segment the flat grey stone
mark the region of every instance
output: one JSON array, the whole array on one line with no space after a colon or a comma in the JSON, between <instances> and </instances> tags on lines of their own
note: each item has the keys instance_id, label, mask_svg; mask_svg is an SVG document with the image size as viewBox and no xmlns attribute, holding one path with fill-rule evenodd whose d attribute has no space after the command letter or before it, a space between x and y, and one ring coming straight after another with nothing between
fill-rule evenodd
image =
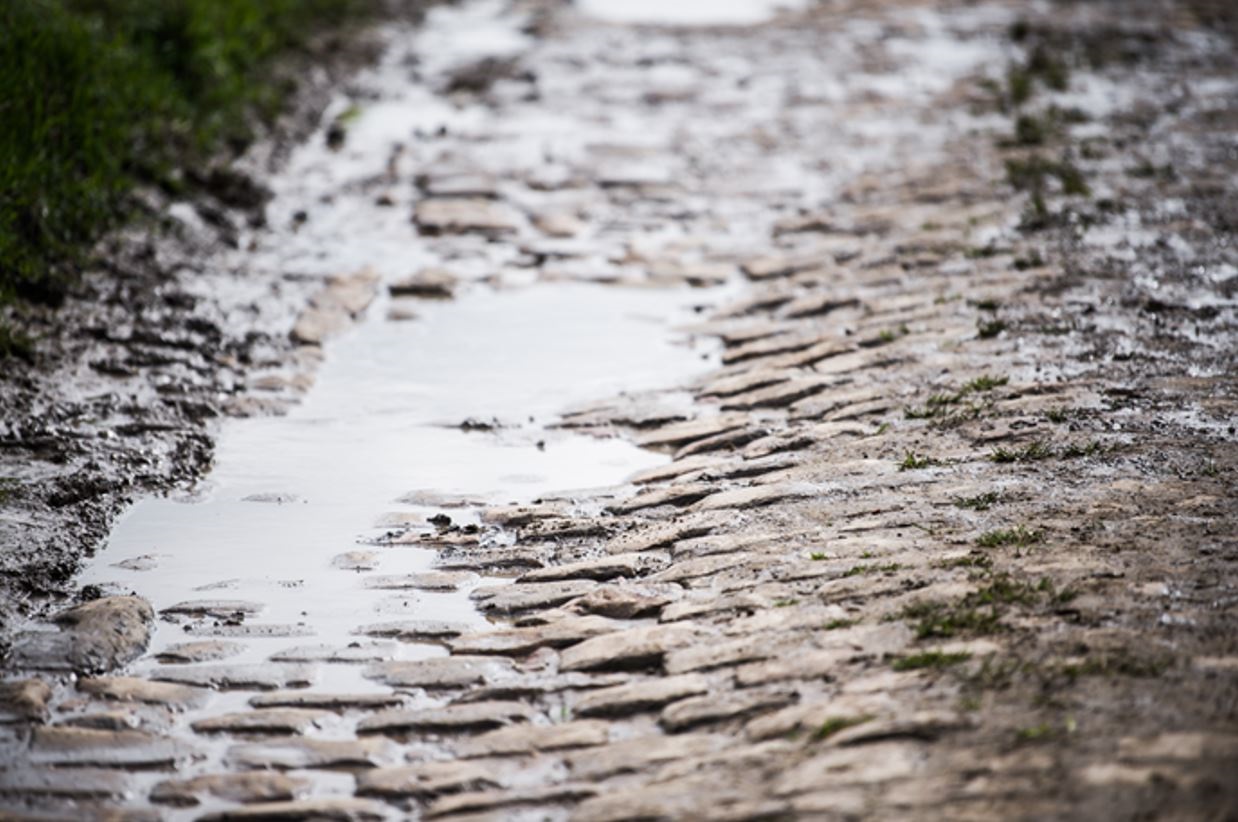
<instances>
[{"instance_id":1,"label":"flat grey stone","mask_svg":"<svg viewBox=\"0 0 1238 822\"><path fill-rule=\"evenodd\" d=\"M104 699L160 705L179 710L202 706L211 697L208 689L166 682L159 682L137 677L96 677L77 680L76 689L81 693Z\"/></svg>"},{"instance_id":2,"label":"flat grey stone","mask_svg":"<svg viewBox=\"0 0 1238 822\"><path fill-rule=\"evenodd\" d=\"M463 814L489 813L500 812L504 809L514 813L519 806L559 806L565 803L574 803L597 794L596 786L577 783L560 783L541 786L519 787L494 790L457 793L439 797L431 801L426 811L426 818L431 819L450 816L458 818Z\"/></svg>"},{"instance_id":3,"label":"flat grey stone","mask_svg":"<svg viewBox=\"0 0 1238 822\"><path fill-rule=\"evenodd\" d=\"M368 577L365 581L366 588L385 589L412 589L434 591L454 591L478 581L480 577L476 573L464 571L427 571L403 575L384 575Z\"/></svg>"},{"instance_id":4,"label":"flat grey stone","mask_svg":"<svg viewBox=\"0 0 1238 822\"><path fill-rule=\"evenodd\" d=\"M250 616L260 613L264 607L261 603L242 600L232 600L213 599L182 602L161 610L161 614L185 615L199 617L213 617L224 619L236 616Z\"/></svg>"},{"instance_id":5,"label":"flat grey stone","mask_svg":"<svg viewBox=\"0 0 1238 822\"><path fill-rule=\"evenodd\" d=\"M366 768L387 764L393 759L395 750L390 742L379 736L355 740L330 740L301 738L275 742L251 743L231 746L226 755L224 764L234 768L265 770L295 770L311 768Z\"/></svg>"},{"instance_id":6,"label":"flat grey stone","mask_svg":"<svg viewBox=\"0 0 1238 822\"><path fill-rule=\"evenodd\" d=\"M330 710L336 712L348 710L372 710L395 707L406 703L406 696L392 693L317 693L302 691L275 691L277 692L255 695L249 699L249 704L255 708L270 708L281 707Z\"/></svg>"},{"instance_id":7,"label":"flat grey stone","mask_svg":"<svg viewBox=\"0 0 1238 822\"><path fill-rule=\"evenodd\" d=\"M624 554L671 546L682 540L702 536L733 522L733 518L717 512L691 513L678 516L669 522L659 522L629 531L612 538L605 546L606 551L613 554Z\"/></svg>"},{"instance_id":8,"label":"flat grey stone","mask_svg":"<svg viewBox=\"0 0 1238 822\"><path fill-rule=\"evenodd\" d=\"M271 734L301 734L313 728L332 714L327 711L298 708L272 708L251 711L223 714L206 718L193 722L191 728L198 733Z\"/></svg>"},{"instance_id":9,"label":"flat grey stone","mask_svg":"<svg viewBox=\"0 0 1238 822\"><path fill-rule=\"evenodd\" d=\"M704 418L663 426L655 431L636 438L637 445L647 448L670 447L680 447L694 441L703 439L743 427L748 423L747 417L731 414Z\"/></svg>"},{"instance_id":10,"label":"flat grey stone","mask_svg":"<svg viewBox=\"0 0 1238 822\"><path fill-rule=\"evenodd\" d=\"M781 483L726 490L706 497L696 504L695 509L705 511L724 509L735 509L744 510L763 506L790 499L811 497L819 493L816 488L805 483Z\"/></svg>"},{"instance_id":11,"label":"flat grey stone","mask_svg":"<svg viewBox=\"0 0 1238 822\"><path fill-rule=\"evenodd\" d=\"M394 656L399 646L393 642L365 642L341 646L320 644L322 645L299 646L274 653L268 658L273 662L289 662L296 663L307 662L352 663L375 662L390 659Z\"/></svg>"},{"instance_id":12,"label":"flat grey stone","mask_svg":"<svg viewBox=\"0 0 1238 822\"><path fill-rule=\"evenodd\" d=\"M553 725L536 725L526 724L509 726L460 741L455 745L458 755L464 758L473 758L489 756L522 754L600 745L609 741L609 723L598 720L579 720Z\"/></svg>"},{"instance_id":13,"label":"flat grey stone","mask_svg":"<svg viewBox=\"0 0 1238 822\"><path fill-rule=\"evenodd\" d=\"M200 822L246 822L250 820L315 820L319 822L375 822L389 818L387 807L381 803L370 800L355 798L320 798L277 802L264 802L211 813L200 817Z\"/></svg>"},{"instance_id":14,"label":"flat grey stone","mask_svg":"<svg viewBox=\"0 0 1238 822\"><path fill-rule=\"evenodd\" d=\"M418 687L428 689L450 689L490 683L510 675L514 668L508 660L494 657L482 657L454 656L417 660L380 663L367 668L365 676L395 687Z\"/></svg>"},{"instance_id":15,"label":"flat grey stone","mask_svg":"<svg viewBox=\"0 0 1238 822\"><path fill-rule=\"evenodd\" d=\"M721 750L735 742L731 736L717 734L684 733L672 735L645 735L565 754L565 763L572 777L577 779L600 780L627 773L639 773L662 763L680 761L702 756Z\"/></svg>"},{"instance_id":16,"label":"flat grey stone","mask_svg":"<svg viewBox=\"0 0 1238 822\"><path fill-rule=\"evenodd\" d=\"M137 728L142 724L142 716L140 711L131 706L125 709L102 711L95 711L72 715L59 720L56 724L63 726L104 730L129 730Z\"/></svg>"},{"instance_id":17,"label":"flat grey stone","mask_svg":"<svg viewBox=\"0 0 1238 822\"><path fill-rule=\"evenodd\" d=\"M736 719L748 718L758 713L775 710L794 703L798 696L792 691L767 691L743 690L688 698L667 706L660 715L659 722L668 731L677 732L704 724Z\"/></svg>"},{"instance_id":18,"label":"flat grey stone","mask_svg":"<svg viewBox=\"0 0 1238 822\"><path fill-rule=\"evenodd\" d=\"M175 644L166 648L157 655L157 659L161 662L171 664L184 664L222 660L238 654L245 647L240 643L217 640L202 640Z\"/></svg>"},{"instance_id":19,"label":"flat grey stone","mask_svg":"<svg viewBox=\"0 0 1238 822\"><path fill-rule=\"evenodd\" d=\"M124 772L110 769L79 767L72 768L11 767L0 769L0 796L51 797L59 799L109 799L123 797L130 787L129 778Z\"/></svg>"},{"instance_id":20,"label":"flat grey stone","mask_svg":"<svg viewBox=\"0 0 1238 822\"><path fill-rule=\"evenodd\" d=\"M482 612L508 613L555 607L587 593L597 587L596 581L580 579L555 582L526 583L498 586L490 586L474 589L470 595Z\"/></svg>"},{"instance_id":21,"label":"flat grey stone","mask_svg":"<svg viewBox=\"0 0 1238 822\"><path fill-rule=\"evenodd\" d=\"M648 509L669 505L682 508L703 498L717 490L716 486L706 483L676 483L663 486L651 486L632 497L609 506L608 511L619 514L628 514Z\"/></svg>"},{"instance_id":22,"label":"flat grey stone","mask_svg":"<svg viewBox=\"0 0 1238 822\"><path fill-rule=\"evenodd\" d=\"M490 236L500 236L514 233L517 229L517 221L510 210L486 199L468 198L436 198L418 202L414 208L414 221L423 234L432 235L474 233Z\"/></svg>"},{"instance_id":23,"label":"flat grey stone","mask_svg":"<svg viewBox=\"0 0 1238 822\"><path fill-rule=\"evenodd\" d=\"M449 705L445 707L417 710L405 710L385 711L363 719L357 725L358 733L427 732L434 733L456 733L484 731L531 719L536 713L522 702L506 701L480 701Z\"/></svg>"},{"instance_id":24,"label":"flat grey stone","mask_svg":"<svg viewBox=\"0 0 1238 822\"><path fill-rule=\"evenodd\" d=\"M638 584L621 586L609 585L598 588L573 602L570 607L576 611L625 620L655 615L667 604L678 600L683 594L681 587L671 584Z\"/></svg>"},{"instance_id":25,"label":"flat grey stone","mask_svg":"<svg viewBox=\"0 0 1238 822\"><path fill-rule=\"evenodd\" d=\"M404 620L371 624L359 628L356 632L367 636L399 639L405 641L428 640L443 640L458 636L470 628L464 623L431 620Z\"/></svg>"},{"instance_id":26,"label":"flat grey stone","mask_svg":"<svg viewBox=\"0 0 1238 822\"><path fill-rule=\"evenodd\" d=\"M425 800L441 794L481 790L500 787L493 762L453 761L424 762L410 765L368 770L358 774L356 794L360 796L373 796L389 799L411 798Z\"/></svg>"},{"instance_id":27,"label":"flat grey stone","mask_svg":"<svg viewBox=\"0 0 1238 822\"><path fill-rule=\"evenodd\" d=\"M314 683L313 669L302 665L264 664L247 664L209 666L165 667L157 668L150 674L150 678L157 681L170 682L222 690L272 690L291 687L304 687Z\"/></svg>"},{"instance_id":28,"label":"flat grey stone","mask_svg":"<svg viewBox=\"0 0 1238 822\"><path fill-rule=\"evenodd\" d=\"M560 671L586 670L622 669L660 665L667 652L697 640L701 634L694 629L684 625L652 625L612 633L587 640L564 650L560 656Z\"/></svg>"},{"instance_id":29,"label":"flat grey stone","mask_svg":"<svg viewBox=\"0 0 1238 822\"><path fill-rule=\"evenodd\" d=\"M496 631L466 634L448 641L448 645L455 654L495 654L517 656L528 654L542 647L561 647L610 632L622 627L621 623L599 616L589 616L559 619L544 625L504 629Z\"/></svg>"},{"instance_id":30,"label":"flat grey stone","mask_svg":"<svg viewBox=\"0 0 1238 822\"><path fill-rule=\"evenodd\" d=\"M29 762L35 765L66 766L125 767L170 767L194 754L194 749L179 740L135 730L118 731L55 726L35 728L31 740Z\"/></svg>"},{"instance_id":31,"label":"flat grey stone","mask_svg":"<svg viewBox=\"0 0 1238 822\"><path fill-rule=\"evenodd\" d=\"M287 638L313 636L314 630L305 624L272 624L240 622L216 622L198 622L186 625L184 631L187 636L254 639L258 638Z\"/></svg>"},{"instance_id":32,"label":"flat grey stone","mask_svg":"<svg viewBox=\"0 0 1238 822\"><path fill-rule=\"evenodd\" d=\"M668 703L709 692L709 682L704 676L692 674L678 676L659 677L593 691L586 694L573 705L573 712L582 717L604 716L608 717L623 716L662 707Z\"/></svg>"},{"instance_id":33,"label":"flat grey stone","mask_svg":"<svg viewBox=\"0 0 1238 822\"><path fill-rule=\"evenodd\" d=\"M251 772L247 773L214 774L185 779L168 779L155 784L148 796L152 803L180 806L193 806L201 804L203 797L241 803L288 801L308 791L312 785L309 780L276 772Z\"/></svg>"},{"instance_id":34,"label":"flat grey stone","mask_svg":"<svg viewBox=\"0 0 1238 822\"><path fill-rule=\"evenodd\" d=\"M654 570L660 565L654 557L637 553L627 553L607 556L599 558L538 569L528 572L518 579L519 583L552 581L574 579L589 579L602 581L619 577L631 577L640 575L643 571Z\"/></svg>"}]
</instances>

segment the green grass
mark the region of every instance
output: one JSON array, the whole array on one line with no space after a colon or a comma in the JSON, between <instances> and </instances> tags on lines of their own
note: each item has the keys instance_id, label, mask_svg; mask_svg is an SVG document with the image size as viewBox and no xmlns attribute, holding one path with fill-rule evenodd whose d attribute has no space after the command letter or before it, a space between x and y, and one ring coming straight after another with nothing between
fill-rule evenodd
<instances>
[{"instance_id":1,"label":"green grass","mask_svg":"<svg viewBox=\"0 0 1238 822\"><path fill-rule=\"evenodd\" d=\"M892 666L895 671L904 671L928 669L944 669L967 661L972 655L967 652L950 653L937 650L933 650L898 658L893 661Z\"/></svg>"},{"instance_id":2,"label":"green grass","mask_svg":"<svg viewBox=\"0 0 1238 822\"><path fill-rule=\"evenodd\" d=\"M857 564L846 570L842 575L844 578L849 577L876 574L880 573L885 574L897 572L898 570L902 569L902 565L898 563L890 563L886 564Z\"/></svg>"},{"instance_id":3,"label":"green grass","mask_svg":"<svg viewBox=\"0 0 1238 822\"><path fill-rule=\"evenodd\" d=\"M276 57L305 47L316 33L337 28L378 10L378 0L7 0L0 4L0 265L0 304L17 297L54 303L59 300L94 239L131 215L127 195L136 183L152 183L174 191L182 184L178 169L200 167L224 149L238 150L252 137L252 124L275 113L290 90L270 69Z\"/></svg>"},{"instance_id":4,"label":"green grass","mask_svg":"<svg viewBox=\"0 0 1238 822\"><path fill-rule=\"evenodd\" d=\"M899 464L899 471L922 469L940 464L937 460L927 457L920 456L909 450Z\"/></svg>"},{"instance_id":5,"label":"green grass","mask_svg":"<svg viewBox=\"0 0 1238 822\"><path fill-rule=\"evenodd\" d=\"M1040 531L1030 530L1021 525L1012 528L990 531L983 534L977 539L976 543L979 547L988 548L1011 546L1025 547L1043 541L1043 535Z\"/></svg>"},{"instance_id":6,"label":"green grass","mask_svg":"<svg viewBox=\"0 0 1238 822\"><path fill-rule=\"evenodd\" d=\"M990 339L995 338L1001 334L1007 327L1006 323L1000 320L992 320L990 321L978 321L977 326L978 337L981 339Z\"/></svg>"},{"instance_id":7,"label":"green grass","mask_svg":"<svg viewBox=\"0 0 1238 822\"><path fill-rule=\"evenodd\" d=\"M955 506L960 508L981 511L987 510L999 501L1000 496L997 492L989 491L970 497L963 497L955 498L954 502Z\"/></svg>"},{"instance_id":8,"label":"green grass","mask_svg":"<svg viewBox=\"0 0 1238 822\"><path fill-rule=\"evenodd\" d=\"M1018 449L1009 449L1002 447L997 448L990 456L990 460L995 463L1004 464L1020 462L1033 462L1048 459L1054 456L1053 449L1044 443L1037 441Z\"/></svg>"},{"instance_id":9,"label":"green grass","mask_svg":"<svg viewBox=\"0 0 1238 822\"><path fill-rule=\"evenodd\" d=\"M1008 384L1009 378L1005 376L997 377L986 375L974 379L968 382L964 387L964 392L986 392Z\"/></svg>"},{"instance_id":10,"label":"green grass","mask_svg":"<svg viewBox=\"0 0 1238 822\"><path fill-rule=\"evenodd\" d=\"M870 721L873 717L866 715L859 716L845 716L833 717L826 719L813 735L816 741L822 741L844 730Z\"/></svg>"}]
</instances>

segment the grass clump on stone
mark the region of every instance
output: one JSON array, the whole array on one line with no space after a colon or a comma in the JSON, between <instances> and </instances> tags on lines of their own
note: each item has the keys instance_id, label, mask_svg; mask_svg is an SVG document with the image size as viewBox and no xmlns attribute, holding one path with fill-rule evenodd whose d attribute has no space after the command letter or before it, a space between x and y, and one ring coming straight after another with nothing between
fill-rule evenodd
<instances>
[{"instance_id":1,"label":"grass clump on stone","mask_svg":"<svg viewBox=\"0 0 1238 822\"><path fill-rule=\"evenodd\" d=\"M1043 538L1043 533L1037 530L1029 529L1022 525L1018 525L1013 528L989 531L977 538L976 543L981 548L993 548L1009 546L1024 547L1041 542Z\"/></svg>"},{"instance_id":2,"label":"grass clump on stone","mask_svg":"<svg viewBox=\"0 0 1238 822\"><path fill-rule=\"evenodd\" d=\"M954 502L955 506L959 508L980 511L986 511L999 501L1000 495L996 492L990 491L969 497L961 497L955 498Z\"/></svg>"},{"instance_id":3,"label":"grass clump on stone","mask_svg":"<svg viewBox=\"0 0 1238 822\"><path fill-rule=\"evenodd\" d=\"M967 652L945 652L938 650L932 650L898 658L893 661L892 666L895 671L905 671L929 669L944 669L967 661L972 655Z\"/></svg>"},{"instance_id":4,"label":"grass clump on stone","mask_svg":"<svg viewBox=\"0 0 1238 822\"><path fill-rule=\"evenodd\" d=\"M1033 462L1051 458L1054 454L1053 449L1043 442L1037 441L1021 448L1009 449L1002 447L997 448L990 456L991 461L1000 464Z\"/></svg>"},{"instance_id":5,"label":"grass clump on stone","mask_svg":"<svg viewBox=\"0 0 1238 822\"><path fill-rule=\"evenodd\" d=\"M871 721L872 717L868 715L848 716L831 717L825 720L822 724L814 733L813 737L815 741L823 741L846 729Z\"/></svg>"},{"instance_id":6,"label":"grass clump on stone","mask_svg":"<svg viewBox=\"0 0 1238 822\"><path fill-rule=\"evenodd\" d=\"M927 457L918 455L914 452L908 450L899 464L899 471L924 469L939 464L937 460Z\"/></svg>"}]
</instances>

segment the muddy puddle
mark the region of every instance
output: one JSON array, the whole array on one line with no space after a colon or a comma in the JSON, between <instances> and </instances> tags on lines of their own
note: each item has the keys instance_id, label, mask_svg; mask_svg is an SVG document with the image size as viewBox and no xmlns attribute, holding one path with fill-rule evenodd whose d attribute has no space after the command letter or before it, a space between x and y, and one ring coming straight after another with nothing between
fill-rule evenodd
<instances>
[{"instance_id":1,"label":"muddy puddle","mask_svg":"<svg viewBox=\"0 0 1238 822\"><path fill-rule=\"evenodd\" d=\"M628 392L674 385L706 366L707 349L671 329L686 320L704 295L700 291L642 290L560 283L509 291L478 290L455 303L429 304L416 322L392 322L376 317L330 347L315 387L286 416L233 421L221 431L216 466L199 490L185 497L144 499L125 515L81 580L110 592L137 592L161 611L186 601L213 599L244 601L262 609L251 621L298 633L309 643L348 644L361 624L389 619L478 620L465 593L397 592L367 587L367 577L428 571L436 552L419 547L374 545L391 532L431 532L428 518L444 512L460 525L476 520L476 507L456 505L454 499L493 504L528 501L556 492L614 486L631 474L667 459L617 438L600 438L547 427L565 407ZM290 645L289 636L251 641L247 655L259 660ZM178 625L163 623L154 640L152 655L186 638Z\"/></svg>"}]
</instances>

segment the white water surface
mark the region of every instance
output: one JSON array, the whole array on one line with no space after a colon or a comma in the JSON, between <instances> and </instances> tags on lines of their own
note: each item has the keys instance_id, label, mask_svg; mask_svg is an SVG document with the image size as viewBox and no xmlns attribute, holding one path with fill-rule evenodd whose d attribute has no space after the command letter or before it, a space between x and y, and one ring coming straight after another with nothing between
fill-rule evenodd
<instances>
[{"instance_id":1,"label":"white water surface","mask_svg":"<svg viewBox=\"0 0 1238 822\"><path fill-rule=\"evenodd\" d=\"M773 18L780 11L798 10L806 5L805 0L582 0L577 0L577 5L585 14L598 19L616 23L685 26L706 26L717 25L732 26L757 24Z\"/></svg>"}]
</instances>

